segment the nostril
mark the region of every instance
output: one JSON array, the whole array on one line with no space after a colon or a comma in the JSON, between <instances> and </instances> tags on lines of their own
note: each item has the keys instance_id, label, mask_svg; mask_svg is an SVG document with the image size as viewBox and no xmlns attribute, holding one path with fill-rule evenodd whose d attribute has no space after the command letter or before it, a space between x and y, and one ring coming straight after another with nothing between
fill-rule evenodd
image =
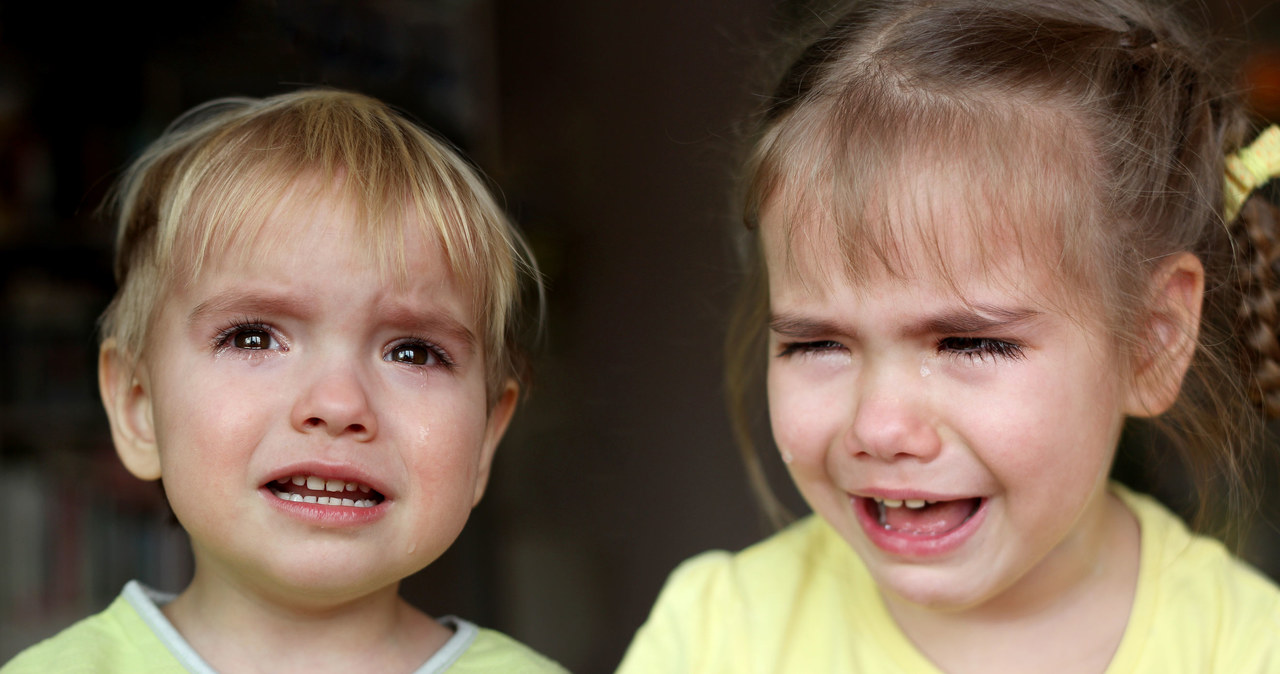
<instances>
[{"instance_id":1,"label":"nostril","mask_svg":"<svg viewBox=\"0 0 1280 674\"><path fill-rule=\"evenodd\" d=\"M377 425L376 420L372 414L362 413L350 413L340 410L330 414L321 409L319 414L314 413L310 415L300 414L290 421L299 432L328 435L335 437L345 435L350 435L362 438L372 438L377 431Z\"/></svg>"}]
</instances>

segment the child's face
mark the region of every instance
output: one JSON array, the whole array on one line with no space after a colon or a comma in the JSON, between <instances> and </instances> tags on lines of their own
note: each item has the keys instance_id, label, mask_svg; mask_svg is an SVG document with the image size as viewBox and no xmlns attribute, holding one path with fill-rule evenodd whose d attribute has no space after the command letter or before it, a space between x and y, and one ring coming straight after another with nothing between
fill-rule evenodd
<instances>
[{"instance_id":1,"label":"child's face","mask_svg":"<svg viewBox=\"0 0 1280 674\"><path fill-rule=\"evenodd\" d=\"M1073 581L1098 557L1108 516L1106 481L1129 398L1100 315L1073 303L1048 271L1014 250L996 256L994 267L977 263L978 242L961 226L944 235L941 246L952 273L948 280L927 263L907 267L905 281L877 271L869 282L856 286L842 275L840 245L807 238L801 221L790 264L780 214L766 211L762 226L770 283L771 322L768 391L773 433L795 482L809 504L858 552L888 596L931 607L959 610L984 604L1007 591ZM936 182L929 184L935 223L952 221L965 213L959 191Z\"/></svg>"},{"instance_id":2,"label":"child's face","mask_svg":"<svg viewBox=\"0 0 1280 674\"><path fill-rule=\"evenodd\" d=\"M141 449L121 450L124 456L156 452L159 475L149 475L144 463L131 465L141 477L162 477L171 506L191 537L197 561L197 582L212 578L257 590L283 601L329 601L363 595L391 585L435 560L455 539L485 486L493 453L515 403L511 385L491 410L487 404L481 326L437 242L413 234L404 252L412 267L409 281L401 287L389 282L362 250L343 204L322 202L309 208L285 203L265 225L278 242L251 264L230 254L211 259L198 279L166 296L123 413L139 430Z\"/></svg>"}]
</instances>

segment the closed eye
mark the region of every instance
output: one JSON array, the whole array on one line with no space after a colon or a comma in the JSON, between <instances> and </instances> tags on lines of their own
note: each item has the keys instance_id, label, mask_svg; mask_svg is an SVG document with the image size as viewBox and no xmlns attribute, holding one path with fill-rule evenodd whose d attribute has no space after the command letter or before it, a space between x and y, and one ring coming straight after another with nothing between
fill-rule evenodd
<instances>
[{"instance_id":1,"label":"closed eye","mask_svg":"<svg viewBox=\"0 0 1280 674\"><path fill-rule=\"evenodd\" d=\"M968 359L977 362L985 362L989 359L1020 360L1026 357L1022 346L1011 342L997 339L981 337L952 337L942 338L938 343L937 349L940 354L947 354Z\"/></svg>"},{"instance_id":2,"label":"closed eye","mask_svg":"<svg viewBox=\"0 0 1280 674\"><path fill-rule=\"evenodd\" d=\"M777 357L784 358L800 355L805 355L840 352L846 348L840 343L830 340L819 340L817 341L793 342L781 344Z\"/></svg>"}]
</instances>

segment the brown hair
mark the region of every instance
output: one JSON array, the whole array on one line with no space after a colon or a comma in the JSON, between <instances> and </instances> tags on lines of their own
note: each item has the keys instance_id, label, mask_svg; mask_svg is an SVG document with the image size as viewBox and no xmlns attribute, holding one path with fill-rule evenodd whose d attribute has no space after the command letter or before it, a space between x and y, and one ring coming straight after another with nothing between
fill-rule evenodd
<instances>
[{"instance_id":1,"label":"brown hair","mask_svg":"<svg viewBox=\"0 0 1280 674\"><path fill-rule=\"evenodd\" d=\"M175 284L197 277L206 259L217 252L253 256L262 250L236 244L285 245L287 231L258 239L269 213L291 193L304 198L326 193L355 205L356 223L372 261L400 282L412 272L401 245L412 228L439 240L481 324L488 388L492 400L507 379L523 380L528 368L523 344L530 312L522 311L522 286L535 289L537 324L541 315L541 292L535 263L522 238L495 201L481 175L453 149L380 101L350 92L314 88L261 99L214 100L185 113L130 166L105 208L115 211L118 226L115 274L119 289L102 319L102 337L115 339L129 358L137 360L145 348L148 329L166 292Z\"/></svg>"},{"instance_id":2,"label":"brown hair","mask_svg":"<svg viewBox=\"0 0 1280 674\"><path fill-rule=\"evenodd\" d=\"M1152 422L1190 470L1198 490L1197 524L1218 530L1248 510L1250 465L1260 448L1261 424L1250 400L1274 399L1280 383L1280 348L1276 344L1274 216L1272 208L1255 197L1233 224L1222 222L1223 159L1246 139L1250 127L1232 80L1213 58L1209 46L1168 13L1132 0L1025 1L990 0L861 1L853 11L825 16L821 31L794 60L760 114L743 177L745 222L754 231L764 209L785 208L788 216L820 214L846 253L846 273L855 279L873 264L892 273L900 261L900 234L887 230L886 219L865 216L879 194L912 169L945 162L947 154L971 157L959 179L972 179L982 207L1053 214L1047 230L1059 246L1044 246L1007 230L1025 254L1039 255L1101 308L1123 358L1138 356L1151 274L1167 256L1190 251L1206 269L1206 298L1197 351L1174 408ZM767 513L777 522L783 512L772 493L751 439L752 395L764 371L768 281L758 241L748 247L748 279L727 341L730 404L748 473ZM1242 321L1249 325L1250 352L1240 338ZM1241 375L1257 371L1272 373L1270 381ZM1242 262L1257 259L1256 271L1241 271Z\"/></svg>"}]
</instances>

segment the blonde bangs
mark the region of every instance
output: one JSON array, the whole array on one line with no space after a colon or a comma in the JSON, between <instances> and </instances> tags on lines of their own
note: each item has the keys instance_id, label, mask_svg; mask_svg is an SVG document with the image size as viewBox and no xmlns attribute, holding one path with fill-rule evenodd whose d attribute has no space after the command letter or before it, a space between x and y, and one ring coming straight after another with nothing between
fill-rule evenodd
<instances>
[{"instance_id":1,"label":"blonde bangs","mask_svg":"<svg viewBox=\"0 0 1280 674\"><path fill-rule=\"evenodd\" d=\"M1105 216L1098 195L1088 189L1096 181L1078 122L1047 107L962 100L886 100L867 88L858 97L843 96L796 107L763 138L748 178L749 194L760 195L755 203L747 203L750 223L766 218L784 229L774 240L782 242L788 273L797 273L797 251L838 247L840 257L805 255L828 260L826 267L808 270L815 282L838 277L860 286L883 274L900 279L932 271L953 286L968 273L988 273L1011 255L1048 272L1059 282L1072 285L1075 297L1107 306L1102 300L1112 291L1102 285L1099 269L1108 248L1095 223ZM967 247L963 268L953 251L966 241L980 242Z\"/></svg>"},{"instance_id":2,"label":"blonde bangs","mask_svg":"<svg viewBox=\"0 0 1280 674\"><path fill-rule=\"evenodd\" d=\"M526 246L476 171L443 143L373 99L345 92L314 90L257 101L231 100L214 102L188 113L136 163L120 194L121 227L117 274L122 284L119 310L108 310L103 329L140 354L156 301L171 283L198 278L206 263L224 256L252 263L271 251L291 245L292 233L286 228L267 225L281 209L298 212L317 207L340 207L348 210L365 255L391 283L406 284L417 261L406 259L406 241L416 237L440 243L461 289L469 293L474 314L480 322L492 390L514 371L510 346L517 328L509 324L518 308L521 275L537 276Z\"/></svg>"}]
</instances>

